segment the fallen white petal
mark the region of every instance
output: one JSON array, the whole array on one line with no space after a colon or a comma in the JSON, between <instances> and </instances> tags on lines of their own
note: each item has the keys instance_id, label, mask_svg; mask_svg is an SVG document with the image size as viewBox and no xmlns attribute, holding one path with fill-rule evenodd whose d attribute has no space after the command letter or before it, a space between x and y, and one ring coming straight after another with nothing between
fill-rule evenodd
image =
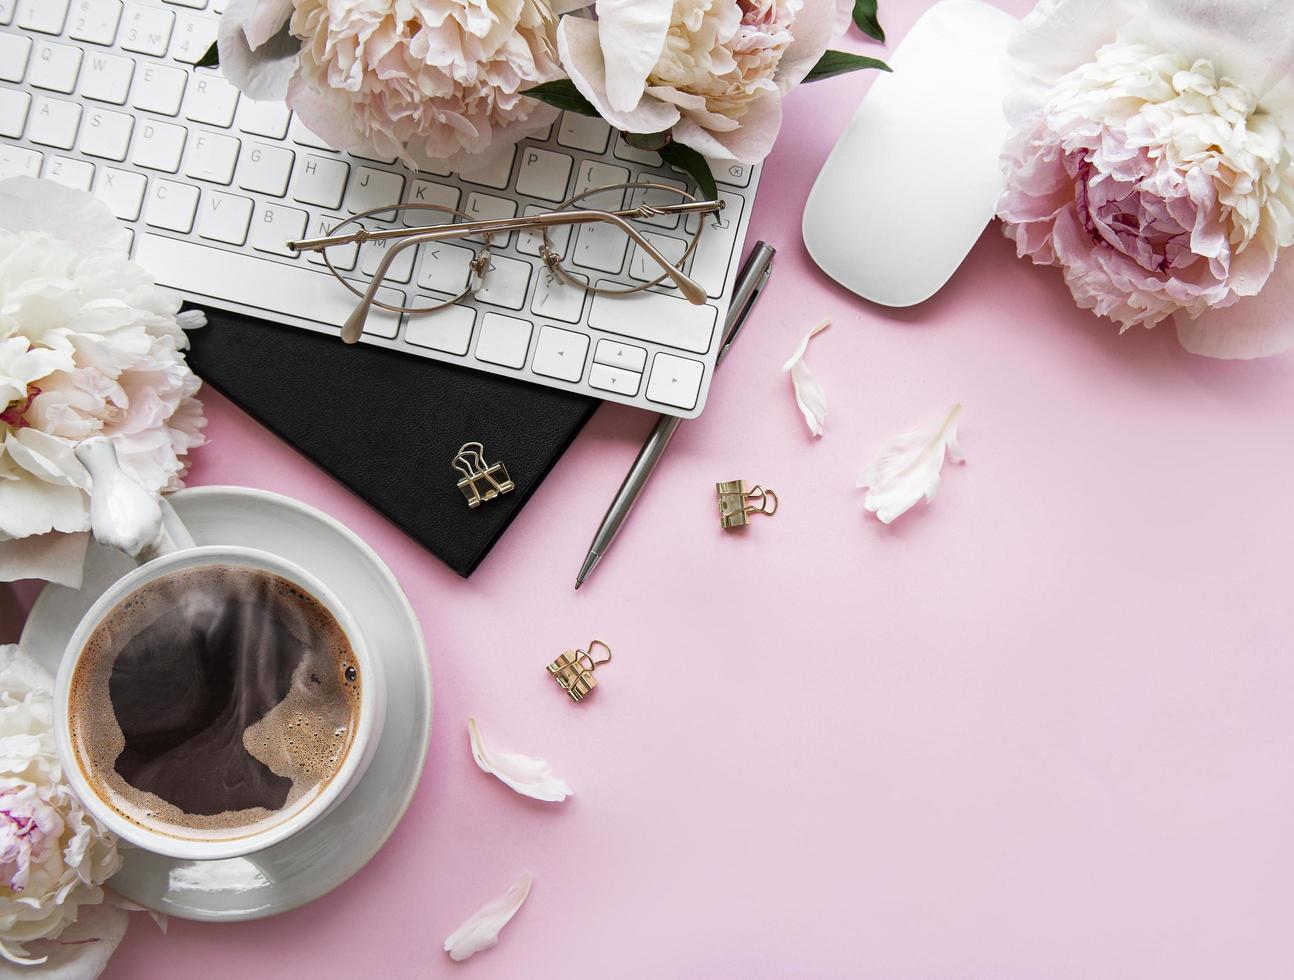
<instances>
[{"instance_id":1,"label":"fallen white petal","mask_svg":"<svg viewBox=\"0 0 1294 980\"><path fill-rule=\"evenodd\" d=\"M796 400L811 433L819 438L823 433L823 424L827 408L827 401L825 393L820 384L813 375L804 359L811 339L831 324L830 319L826 319L806 334L793 354L783 367L783 371L790 373Z\"/></svg>"},{"instance_id":2,"label":"fallen white petal","mask_svg":"<svg viewBox=\"0 0 1294 980\"><path fill-rule=\"evenodd\" d=\"M15 977L31 980L93 980L101 975L124 935L128 920L126 912L109 904L80 907L76 920L55 939L31 941L25 944L28 954L25 960L14 961L31 963L17 971L0 959L0 978Z\"/></svg>"},{"instance_id":3,"label":"fallen white petal","mask_svg":"<svg viewBox=\"0 0 1294 980\"><path fill-rule=\"evenodd\" d=\"M468 719L469 735L473 758L481 770L494 776L519 794L538 800L549 802L560 802L573 793L562 780L554 776L550 764L542 759L517 753L491 752L484 744L474 717Z\"/></svg>"},{"instance_id":4,"label":"fallen white petal","mask_svg":"<svg viewBox=\"0 0 1294 980\"><path fill-rule=\"evenodd\" d=\"M497 943L499 932L513 917L527 898L535 877L527 872L522 874L516 882L503 896L488 903L471 916L445 940L444 947L454 961L461 961L480 951L491 948Z\"/></svg>"},{"instance_id":5,"label":"fallen white petal","mask_svg":"<svg viewBox=\"0 0 1294 980\"><path fill-rule=\"evenodd\" d=\"M964 462L965 458L957 442L957 420L963 406L956 404L936 429L906 433L897 437L884 447L859 480L858 486L868 489L863 505L887 525L904 513L924 496L927 501L933 501L939 488L941 470L946 452L954 462Z\"/></svg>"}]
</instances>

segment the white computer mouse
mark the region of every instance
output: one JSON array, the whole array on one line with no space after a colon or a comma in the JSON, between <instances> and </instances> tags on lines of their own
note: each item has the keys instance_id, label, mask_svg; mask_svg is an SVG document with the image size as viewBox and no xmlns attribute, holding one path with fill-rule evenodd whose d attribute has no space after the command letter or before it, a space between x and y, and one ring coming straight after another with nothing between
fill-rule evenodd
<instances>
[{"instance_id":1,"label":"white computer mouse","mask_svg":"<svg viewBox=\"0 0 1294 980\"><path fill-rule=\"evenodd\" d=\"M907 307L928 299L948 281L993 216L1003 186L998 157L1008 132L1002 106L1006 92L1005 47L1019 22L1014 17L979 0L941 0L918 20L889 61L894 73L877 77L825 164L809 196L802 224L803 238L811 256L829 276L865 298L886 306Z\"/></svg>"}]
</instances>

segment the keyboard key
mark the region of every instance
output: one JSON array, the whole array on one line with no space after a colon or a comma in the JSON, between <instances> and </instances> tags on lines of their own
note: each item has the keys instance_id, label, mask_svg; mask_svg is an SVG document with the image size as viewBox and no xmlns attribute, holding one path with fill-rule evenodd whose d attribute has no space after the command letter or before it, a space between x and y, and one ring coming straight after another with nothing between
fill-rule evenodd
<instances>
[{"instance_id":1,"label":"keyboard key","mask_svg":"<svg viewBox=\"0 0 1294 980\"><path fill-rule=\"evenodd\" d=\"M538 256L543 239L542 233L537 230L519 231L516 247L520 253ZM564 255L567 249L573 225L565 224L548 227L548 238L552 248L560 255ZM525 208L524 215L531 216L546 213L551 209L530 205Z\"/></svg>"},{"instance_id":2,"label":"keyboard key","mask_svg":"<svg viewBox=\"0 0 1294 980\"><path fill-rule=\"evenodd\" d=\"M108 167L99 167L92 192L107 204L117 218L128 221L134 221L139 217L148 181L143 175Z\"/></svg>"},{"instance_id":3,"label":"keyboard key","mask_svg":"<svg viewBox=\"0 0 1294 980\"><path fill-rule=\"evenodd\" d=\"M201 296L235 300L240 304L326 326L336 333L355 308L358 299L327 273L300 266L267 262L254 256L187 241L144 233L137 244L135 260L150 271L160 284ZM374 330L394 334L387 324L398 328L399 316L374 307L367 321ZM403 305L406 299L401 291L384 287L378 290L378 298L392 305Z\"/></svg>"},{"instance_id":4,"label":"keyboard key","mask_svg":"<svg viewBox=\"0 0 1294 980\"><path fill-rule=\"evenodd\" d=\"M409 203L421 205L440 205L452 209L458 209L461 191L454 187L415 178L412 186ZM401 214L402 223L410 227L416 227L452 223L459 219L452 212L420 207L403 210Z\"/></svg>"},{"instance_id":5,"label":"keyboard key","mask_svg":"<svg viewBox=\"0 0 1294 980\"><path fill-rule=\"evenodd\" d=\"M178 115L188 76L184 70L144 63L136 73L131 93L131 103L135 108L171 116Z\"/></svg>"},{"instance_id":6,"label":"keyboard key","mask_svg":"<svg viewBox=\"0 0 1294 980\"><path fill-rule=\"evenodd\" d=\"M752 165L729 160L727 161L710 161L712 173L718 183L727 184L739 187L748 187L752 172Z\"/></svg>"},{"instance_id":7,"label":"keyboard key","mask_svg":"<svg viewBox=\"0 0 1294 980\"><path fill-rule=\"evenodd\" d=\"M329 144L306 127L299 117L292 117L290 128L291 137L295 143L319 149L332 150Z\"/></svg>"},{"instance_id":8,"label":"keyboard key","mask_svg":"<svg viewBox=\"0 0 1294 980\"><path fill-rule=\"evenodd\" d=\"M518 211L516 201L473 192L468 195L464 211L471 216L471 220L489 220L514 217ZM491 247L495 249L506 247L512 232L495 233L491 238ZM465 240L485 243L485 235L466 236Z\"/></svg>"},{"instance_id":9,"label":"keyboard key","mask_svg":"<svg viewBox=\"0 0 1294 980\"><path fill-rule=\"evenodd\" d=\"M32 47L32 39L23 35L0 33L0 81L20 82L25 75Z\"/></svg>"},{"instance_id":10,"label":"keyboard key","mask_svg":"<svg viewBox=\"0 0 1294 980\"><path fill-rule=\"evenodd\" d=\"M31 142L63 149L71 149L74 143L82 108L74 103L37 96L32 108L27 137ZM0 134L5 134L2 121L4 113L0 109Z\"/></svg>"},{"instance_id":11,"label":"keyboard key","mask_svg":"<svg viewBox=\"0 0 1294 980\"><path fill-rule=\"evenodd\" d=\"M201 60L216 39L218 22L212 18L182 14L178 16L170 45L170 57L181 63L192 65Z\"/></svg>"},{"instance_id":12,"label":"keyboard key","mask_svg":"<svg viewBox=\"0 0 1294 980\"><path fill-rule=\"evenodd\" d=\"M166 0L164 1L173 5L186 7L194 9L201 9L205 8L207 4L207 0Z\"/></svg>"},{"instance_id":13,"label":"keyboard key","mask_svg":"<svg viewBox=\"0 0 1294 980\"><path fill-rule=\"evenodd\" d=\"M581 379L589 342L588 335L545 325L539 332L531 368L534 373L574 383Z\"/></svg>"},{"instance_id":14,"label":"keyboard key","mask_svg":"<svg viewBox=\"0 0 1294 980\"><path fill-rule=\"evenodd\" d=\"M122 0L74 0L70 13L71 18L68 34L71 39L102 45L111 45L115 39L123 8Z\"/></svg>"},{"instance_id":15,"label":"keyboard key","mask_svg":"<svg viewBox=\"0 0 1294 980\"><path fill-rule=\"evenodd\" d=\"M718 214L690 216L685 223L689 231L694 231L700 221L705 220L706 226L695 251L690 274L695 280L706 287L709 296L716 298L724 294L729 265L737 259L734 248L735 237L741 220L744 201L739 195L721 191L719 196L726 206Z\"/></svg>"},{"instance_id":16,"label":"keyboard key","mask_svg":"<svg viewBox=\"0 0 1294 980\"><path fill-rule=\"evenodd\" d=\"M245 244L254 206L252 199L212 190L204 196L199 207L197 230L201 237L240 246Z\"/></svg>"},{"instance_id":17,"label":"keyboard key","mask_svg":"<svg viewBox=\"0 0 1294 980\"><path fill-rule=\"evenodd\" d=\"M515 369L524 368L533 326L527 321L494 313L485 313L482 318L480 334L475 353L476 359Z\"/></svg>"},{"instance_id":18,"label":"keyboard key","mask_svg":"<svg viewBox=\"0 0 1294 980\"><path fill-rule=\"evenodd\" d=\"M641 373L645 370L647 352L645 349L611 340L603 339L598 342L594 357L595 362L629 371Z\"/></svg>"},{"instance_id":19,"label":"keyboard key","mask_svg":"<svg viewBox=\"0 0 1294 980\"><path fill-rule=\"evenodd\" d=\"M90 191L94 170L93 164L65 157L53 156L46 161L43 177L78 190Z\"/></svg>"},{"instance_id":20,"label":"keyboard key","mask_svg":"<svg viewBox=\"0 0 1294 980\"><path fill-rule=\"evenodd\" d=\"M515 187L519 193L555 202L564 201L573 163L572 157L535 147L523 147L521 165Z\"/></svg>"},{"instance_id":21,"label":"keyboard key","mask_svg":"<svg viewBox=\"0 0 1294 980\"><path fill-rule=\"evenodd\" d=\"M609 223L598 221L579 226L576 242L570 258L578 266L610 273L619 273L623 265L629 242L629 238L625 232Z\"/></svg>"},{"instance_id":22,"label":"keyboard key","mask_svg":"<svg viewBox=\"0 0 1294 980\"><path fill-rule=\"evenodd\" d=\"M337 159L313 155L304 155L300 166L296 168L293 196L297 201L332 209L340 207L350 169L349 165Z\"/></svg>"},{"instance_id":23,"label":"keyboard key","mask_svg":"<svg viewBox=\"0 0 1294 980\"><path fill-rule=\"evenodd\" d=\"M272 204L260 204L254 215L250 238L252 247L256 250L295 258L299 254L289 249L286 242L303 238L308 221L308 212Z\"/></svg>"},{"instance_id":24,"label":"keyboard key","mask_svg":"<svg viewBox=\"0 0 1294 980\"><path fill-rule=\"evenodd\" d=\"M467 287L470 271L469 265L476 256L475 250L446 242L436 242L417 247L421 257L417 283L422 288L454 296L460 293Z\"/></svg>"},{"instance_id":25,"label":"keyboard key","mask_svg":"<svg viewBox=\"0 0 1294 980\"><path fill-rule=\"evenodd\" d=\"M281 197L286 193L295 155L292 150L260 143L251 143L242 155L238 172L238 185L243 189Z\"/></svg>"},{"instance_id":26,"label":"keyboard key","mask_svg":"<svg viewBox=\"0 0 1294 980\"><path fill-rule=\"evenodd\" d=\"M687 410L695 409L704 372L704 364L693 360L665 353L657 353L653 361L651 375L645 395L649 400Z\"/></svg>"},{"instance_id":27,"label":"keyboard key","mask_svg":"<svg viewBox=\"0 0 1294 980\"><path fill-rule=\"evenodd\" d=\"M365 167L357 167L355 178L346 196L346 208L354 215L383 205L399 202L402 197L405 179L397 174ZM388 210L374 216L378 221L395 221L395 212Z\"/></svg>"},{"instance_id":28,"label":"keyboard key","mask_svg":"<svg viewBox=\"0 0 1294 980\"><path fill-rule=\"evenodd\" d=\"M36 42L28 82L35 87L70 94L74 91L82 59L82 50L74 46L41 40Z\"/></svg>"},{"instance_id":29,"label":"keyboard key","mask_svg":"<svg viewBox=\"0 0 1294 980\"><path fill-rule=\"evenodd\" d=\"M195 75L189 87L184 106L184 116L191 121L227 128L232 125L239 99L239 91L219 75L203 72Z\"/></svg>"},{"instance_id":30,"label":"keyboard key","mask_svg":"<svg viewBox=\"0 0 1294 980\"><path fill-rule=\"evenodd\" d=\"M531 307L531 312L538 316L573 323L579 323L587 291L577 285L563 282L545 268L539 271L537 285ZM580 276L581 280L587 282L587 278Z\"/></svg>"},{"instance_id":31,"label":"keyboard key","mask_svg":"<svg viewBox=\"0 0 1294 980\"><path fill-rule=\"evenodd\" d=\"M694 305L682 298L647 291L625 296L593 295L588 316L588 325L602 331L702 354L710 348L717 312L715 307L708 305ZM597 285L613 288L621 285L611 280L602 280Z\"/></svg>"},{"instance_id":32,"label":"keyboard key","mask_svg":"<svg viewBox=\"0 0 1294 980\"><path fill-rule=\"evenodd\" d=\"M6 25L12 20L16 4L16 0L0 0L0 25Z\"/></svg>"},{"instance_id":33,"label":"keyboard key","mask_svg":"<svg viewBox=\"0 0 1294 980\"><path fill-rule=\"evenodd\" d=\"M494 254L491 258L482 286L476 291L476 298L482 302L515 310L521 310L525 304L531 269L530 263Z\"/></svg>"},{"instance_id":34,"label":"keyboard key","mask_svg":"<svg viewBox=\"0 0 1294 980\"><path fill-rule=\"evenodd\" d=\"M343 271L352 271L357 264L358 244L351 243L346 245L330 247L327 252L327 258L334 268ZM342 222L343 218L327 215L315 215L309 224L308 237L328 237ZM307 261L321 266L326 265L323 252L306 252ZM355 230L355 226L349 224L345 230L351 231Z\"/></svg>"},{"instance_id":35,"label":"keyboard key","mask_svg":"<svg viewBox=\"0 0 1294 980\"><path fill-rule=\"evenodd\" d=\"M598 363L594 363L590 369L588 383L593 387L602 390L611 391L626 397L631 397L636 395L641 384L642 374Z\"/></svg>"},{"instance_id":36,"label":"keyboard key","mask_svg":"<svg viewBox=\"0 0 1294 980\"><path fill-rule=\"evenodd\" d=\"M170 11L147 6L140 3L131 2L126 5L120 43L124 50L161 57L166 54L176 15Z\"/></svg>"},{"instance_id":37,"label":"keyboard key","mask_svg":"<svg viewBox=\"0 0 1294 980\"><path fill-rule=\"evenodd\" d=\"M17 8L17 23L20 28L47 34L57 35L62 33L69 6L69 0L19 0Z\"/></svg>"},{"instance_id":38,"label":"keyboard key","mask_svg":"<svg viewBox=\"0 0 1294 980\"><path fill-rule=\"evenodd\" d=\"M191 185L163 179L154 180L146 201L144 219L147 224L156 227L186 233L192 230L199 196L199 190Z\"/></svg>"},{"instance_id":39,"label":"keyboard key","mask_svg":"<svg viewBox=\"0 0 1294 980\"><path fill-rule=\"evenodd\" d=\"M226 185L232 181L239 154L240 141L233 137L199 131L194 131L189 135L186 174L195 179Z\"/></svg>"},{"instance_id":40,"label":"keyboard key","mask_svg":"<svg viewBox=\"0 0 1294 980\"><path fill-rule=\"evenodd\" d=\"M286 136L291 118L291 113L283 103L242 99L237 110L236 125L243 132L281 140Z\"/></svg>"},{"instance_id":41,"label":"keyboard key","mask_svg":"<svg viewBox=\"0 0 1294 980\"><path fill-rule=\"evenodd\" d=\"M0 136L18 138L22 136L28 115L31 97L28 93L5 89L0 89Z\"/></svg>"},{"instance_id":42,"label":"keyboard key","mask_svg":"<svg viewBox=\"0 0 1294 980\"><path fill-rule=\"evenodd\" d=\"M85 155L118 161L125 160L129 147L135 118L127 114L106 110L91 105L86 111L81 130L79 149Z\"/></svg>"},{"instance_id":43,"label":"keyboard key","mask_svg":"<svg viewBox=\"0 0 1294 980\"><path fill-rule=\"evenodd\" d=\"M583 161L577 173L573 195L578 195L598 186L620 184L628 181L630 175L627 169L594 161ZM617 210L623 207L626 192L622 189L593 194L574 202L580 207L586 209Z\"/></svg>"},{"instance_id":44,"label":"keyboard key","mask_svg":"<svg viewBox=\"0 0 1294 980\"><path fill-rule=\"evenodd\" d=\"M385 156L378 154L373 148L362 148L348 151L348 155L355 158L383 164L394 164L397 158L393 156Z\"/></svg>"},{"instance_id":45,"label":"keyboard key","mask_svg":"<svg viewBox=\"0 0 1294 980\"><path fill-rule=\"evenodd\" d=\"M123 106L127 100L136 63L132 59L91 51L81 76L81 95L87 98Z\"/></svg>"},{"instance_id":46,"label":"keyboard key","mask_svg":"<svg viewBox=\"0 0 1294 980\"><path fill-rule=\"evenodd\" d=\"M360 249L360 270L367 276L376 277L378 268L390 248L396 243L389 240L376 240L365 242ZM408 283L412 277L416 247L407 247L398 252L383 277L384 281L403 283Z\"/></svg>"},{"instance_id":47,"label":"keyboard key","mask_svg":"<svg viewBox=\"0 0 1294 980\"><path fill-rule=\"evenodd\" d=\"M515 156L515 146L500 147L497 152L491 153L483 166L478 166L466 172L460 172L461 179L470 183L500 189L508 187L513 160Z\"/></svg>"},{"instance_id":48,"label":"keyboard key","mask_svg":"<svg viewBox=\"0 0 1294 980\"><path fill-rule=\"evenodd\" d=\"M135 164L144 168L174 173L178 171L188 131L179 126L143 119L137 130L132 159Z\"/></svg>"},{"instance_id":49,"label":"keyboard key","mask_svg":"<svg viewBox=\"0 0 1294 980\"><path fill-rule=\"evenodd\" d=\"M617 137L614 141L612 149L613 154L616 158L646 165L652 167L663 167L663 161L659 153L634 147L621 137ZM659 180L653 174L650 179Z\"/></svg>"},{"instance_id":50,"label":"keyboard key","mask_svg":"<svg viewBox=\"0 0 1294 980\"><path fill-rule=\"evenodd\" d=\"M601 154L606 150L611 130L609 125L600 118L585 116L571 112L565 112L562 117L558 131L557 142L562 145Z\"/></svg>"},{"instance_id":51,"label":"keyboard key","mask_svg":"<svg viewBox=\"0 0 1294 980\"><path fill-rule=\"evenodd\" d=\"M442 308L430 313L413 315L406 326L405 339L408 343L460 356L465 355L469 349L475 317L475 310L455 305ZM433 297L415 296L412 306L431 306L440 301Z\"/></svg>"},{"instance_id":52,"label":"keyboard key","mask_svg":"<svg viewBox=\"0 0 1294 980\"><path fill-rule=\"evenodd\" d=\"M0 179L17 176L39 176L43 155L38 152L15 146L0 143Z\"/></svg>"},{"instance_id":53,"label":"keyboard key","mask_svg":"<svg viewBox=\"0 0 1294 980\"><path fill-rule=\"evenodd\" d=\"M640 244L635 242L628 270L630 277L643 282L649 282L661 276L664 270L660 264L643 250ZM677 266L682 259L687 247L687 241L655 233L643 232L643 237L668 259L671 264ZM677 288L668 278L661 283L661 287Z\"/></svg>"}]
</instances>

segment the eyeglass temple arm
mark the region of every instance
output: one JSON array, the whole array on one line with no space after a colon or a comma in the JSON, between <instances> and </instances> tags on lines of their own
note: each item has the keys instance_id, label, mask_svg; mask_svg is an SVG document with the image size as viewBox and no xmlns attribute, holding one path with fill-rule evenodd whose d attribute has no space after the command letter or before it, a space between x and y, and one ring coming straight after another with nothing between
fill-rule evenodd
<instances>
[{"instance_id":1,"label":"eyeglass temple arm","mask_svg":"<svg viewBox=\"0 0 1294 980\"><path fill-rule=\"evenodd\" d=\"M400 238L389 248L376 269L363 296L341 329L341 339L350 345L360 340L371 306L390 266L400 252L409 247L453 237L461 237L463 227L443 226L432 231ZM704 304L707 295L705 288L680 270L626 220L613 213L596 211L570 212L581 221L606 221L620 228L659 264L687 300L694 305Z\"/></svg>"},{"instance_id":2,"label":"eyeglass temple arm","mask_svg":"<svg viewBox=\"0 0 1294 980\"><path fill-rule=\"evenodd\" d=\"M391 264L400 253L407 248L429 242L440 240L443 236L438 231L399 239L389 248L376 269L360 301L342 326L340 337L345 343L354 344L360 339L371 306Z\"/></svg>"}]
</instances>

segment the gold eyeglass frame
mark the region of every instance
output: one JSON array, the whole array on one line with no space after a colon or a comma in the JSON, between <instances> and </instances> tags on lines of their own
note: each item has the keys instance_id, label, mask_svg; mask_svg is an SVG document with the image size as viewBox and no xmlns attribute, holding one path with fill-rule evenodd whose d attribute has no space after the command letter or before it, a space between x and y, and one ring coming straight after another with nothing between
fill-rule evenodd
<instances>
[{"instance_id":1,"label":"gold eyeglass frame","mask_svg":"<svg viewBox=\"0 0 1294 980\"><path fill-rule=\"evenodd\" d=\"M388 204L362 212L340 222L324 237L289 241L286 246L294 252L320 252L328 269L360 301L341 329L341 339L348 344L359 341L370 309L374 306L391 312L415 314L435 312L479 291L490 262L493 234L540 229L542 234L541 257L545 265L559 281L602 295L626 295L639 292L670 279L685 299L698 306L706 301L706 289L678 268L695 251L706 223L701 221L691 243L676 264L663 255L628 219L677 214L682 215L717 213L724 208L724 201L702 201L675 186L651 182L633 182L592 187L562 202L559 209L526 217L472 220L449 224L370 230L362 226L348 234L336 234L342 227L379 214L409 210L431 210L471 218L463 212L434 203ZM606 222L620 229L663 269L656 280L624 289L608 289L583 282L564 269L547 232L552 226ZM453 298L430 307L407 307L386 303L376 298L392 262L408 247L481 234L486 244L471 263L468 287ZM393 241L363 291L340 274L327 255L328 248L353 244L360 246L369 241ZM618 189L657 189L681 196L684 202L671 205L652 205L644 203L634 208L606 211L592 209L560 210L595 194Z\"/></svg>"}]
</instances>

